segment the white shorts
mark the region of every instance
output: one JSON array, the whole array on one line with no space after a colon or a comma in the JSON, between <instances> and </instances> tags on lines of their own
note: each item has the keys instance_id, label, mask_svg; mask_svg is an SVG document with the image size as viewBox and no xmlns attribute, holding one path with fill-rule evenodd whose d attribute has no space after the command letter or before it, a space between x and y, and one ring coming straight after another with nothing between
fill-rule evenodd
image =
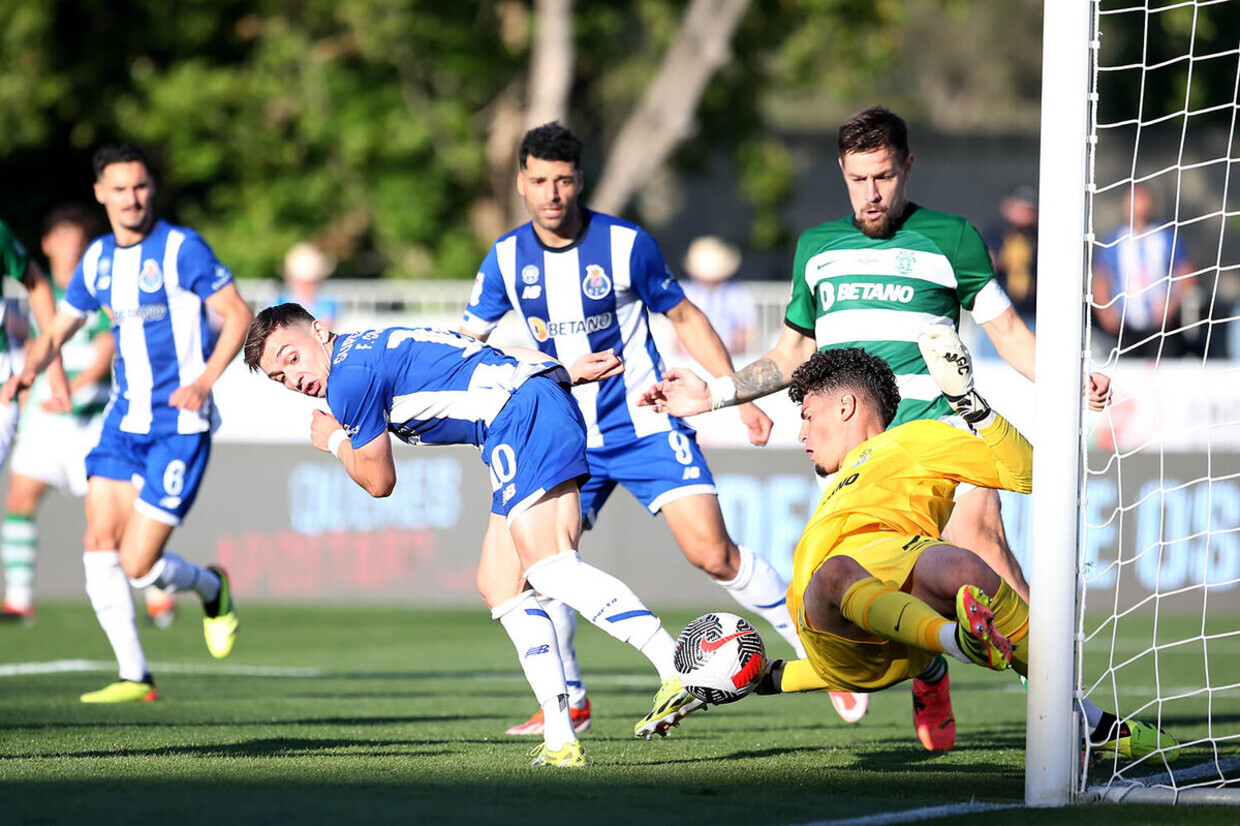
<instances>
[{"instance_id":1,"label":"white shorts","mask_svg":"<svg viewBox=\"0 0 1240 826\"><path fill-rule=\"evenodd\" d=\"M31 408L22 419L20 436L13 452L11 473L40 480L51 486L76 496L85 496L87 489L85 458L98 441L103 422L103 416L96 416L88 419L60 414L54 414Z\"/></svg>"}]
</instances>

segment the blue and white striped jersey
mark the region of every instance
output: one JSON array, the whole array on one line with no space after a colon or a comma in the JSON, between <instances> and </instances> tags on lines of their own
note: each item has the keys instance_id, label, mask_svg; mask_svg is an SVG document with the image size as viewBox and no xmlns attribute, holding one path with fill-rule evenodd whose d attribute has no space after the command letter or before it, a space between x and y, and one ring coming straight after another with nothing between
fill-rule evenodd
<instances>
[{"instance_id":1,"label":"blue and white striped jersey","mask_svg":"<svg viewBox=\"0 0 1240 826\"><path fill-rule=\"evenodd\" d=\"M195 231L158 221L141 243L126 247L117 246L113 233L94 240L79 263L60 306L66 312L80 316L105 308L111 316L116 348L113 390L104 426L135 434L186 434L210 431L215 409L211 398L196 412L169 407L169 397L177 388L190 384L201 375L214 345L204 300L234 280L231 271L219 262L205 241Z\"/></svg>"},{"instance_id":2,"label":"blue and white striped jersey","mask_svg":"<svg viewBox=\"0 0 1240 826\"><path fill-rule=\"evenodd\" d=\"M507 311L517 310L535 347L567 366L583 354L613 348L626 365L621 375L572 389L587 424L587 445L591 448L630 442L636 438L674 429L693 432L683 421L636 404L642 393L662 377L663 365L649 328L648 309L664 314L684 299L684 293L668 267L654 239L641 228L612 216L583 209L585 224L576 242L560 249L544 246L529 223L498 239L482 264L461 326L474 335L488 335Z\"/></svg>"},{"instance_id":3,"label":"blue and white striped jersey","mask_svg":"<svg viewBox=\"0 0 1240 826\"><path fill-rule=\"evenodd\" d=\"M484 445L491 423L520 385L533 376L546 374L567 385L568 373L555 361L521 361L466 335L432 328L390 328L342 335L335 340L325 396L332 413L349 435L354 449L362 447L387 430L407 443Z\"/></svg>"}]
</instances>

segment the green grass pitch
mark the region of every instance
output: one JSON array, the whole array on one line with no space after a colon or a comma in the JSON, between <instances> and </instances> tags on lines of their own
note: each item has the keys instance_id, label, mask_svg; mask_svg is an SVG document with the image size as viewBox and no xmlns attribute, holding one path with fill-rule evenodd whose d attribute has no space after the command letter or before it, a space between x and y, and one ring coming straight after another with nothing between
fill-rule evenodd
<instances>
[{"instance_id":1,"label":"green grass pitch","mask_svg":"<svg viewBox=\"0 0 1240 826\"><path fill-rule=\"evenodd\" d=\"M324 824L328 823L677 824L803 824L970 801L1020 803L1023 792L1025 695L1014 677L953 665L953 695L959 726L956 750L933 755L923 751L912 732L909 688L902 685L874 696L870 714L856 727L841 723L824 695L757 697L692 716L666 740L634 740L631 727L647 710L657 682L652 668L637 654L583 623L578 645L595 709L594 727L582 738L594 765L574 771L530 767L525 753L537 740L506 737L503 731L535 707L506 637L485 612L241 605L242 631L234 656L218 664L205 651L196 604L186 599L178 625L169 631L142 630L162 698L157 703L86 707L76 697L112 679L112 669L0 677L0 824ZM85 603L42 606L34 627L0 627L0 667L65 660L111 661L110 649ZM1235 824L1240 817L1231 807L1106 806L1056 811L1049 822L1060 824ZM1204 700L1199 710L1178 707L1173 729L1182 737L1204 734ZM1240 726L1240 701L1235 692L1214 697L1216 726ZM1045 826L1047 812L1013 809L970 818ZM1240 679L1240 656L1211 656L1214 683ZM662 615L673 634L694 615L681 611ZM764 633L776 656L786 651L772 632ZM1207 759L1204 747L1185 754L1184 763Z\"/></svg>"}]
</instances>

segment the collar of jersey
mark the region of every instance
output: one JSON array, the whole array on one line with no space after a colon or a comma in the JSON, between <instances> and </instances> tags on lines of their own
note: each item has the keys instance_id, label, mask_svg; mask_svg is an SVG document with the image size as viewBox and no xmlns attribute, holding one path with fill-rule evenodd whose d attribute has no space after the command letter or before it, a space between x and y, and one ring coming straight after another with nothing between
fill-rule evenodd
<instances>
[{"instance_id":1,"label":"collar of jersey","mask_svg":"<svg viewBox=\"0 0 1240 826\"><path fill-rule=\"evenodd\" d=\"M531 233L536 243L546 252L557 253L565 252L573 249L579 246L583 241L588 233L592 217L592 211L582 206L578 206L582 213L582 226L576 238L568 245L561 247L552 247L545 244L542 240L533 226L532 222L530 223Z\"/></svg>"}]
</instances>

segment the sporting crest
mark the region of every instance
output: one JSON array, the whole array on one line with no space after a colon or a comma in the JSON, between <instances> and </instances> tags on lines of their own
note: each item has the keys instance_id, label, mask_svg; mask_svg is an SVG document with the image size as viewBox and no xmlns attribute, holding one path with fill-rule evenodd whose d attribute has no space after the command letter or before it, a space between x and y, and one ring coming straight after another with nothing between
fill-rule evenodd
<instances>
[{"instance_id":1,"label":"sporting crest","mask_svg":"<svg viewBox=\"0 0 1240 826\"><path fill-rule=\"evenodd\" d=\"M894 265L898 273L902 275L906 275L912 271L916 262L915 257L912 252L906 251L901 251L895 256Z\"/></svg>"},{"instance_id":2,"label":"sporting crest","mask_svg":"<svg viewBox=\"0 0 1240 826\"><path fill-rule=\"evenodd\" d=\"M522 269L521 276L523 283L527 285L533 285L538 282L540 273L538 266L530 264L526 266Z\"/></svg>"}]
</instances>

